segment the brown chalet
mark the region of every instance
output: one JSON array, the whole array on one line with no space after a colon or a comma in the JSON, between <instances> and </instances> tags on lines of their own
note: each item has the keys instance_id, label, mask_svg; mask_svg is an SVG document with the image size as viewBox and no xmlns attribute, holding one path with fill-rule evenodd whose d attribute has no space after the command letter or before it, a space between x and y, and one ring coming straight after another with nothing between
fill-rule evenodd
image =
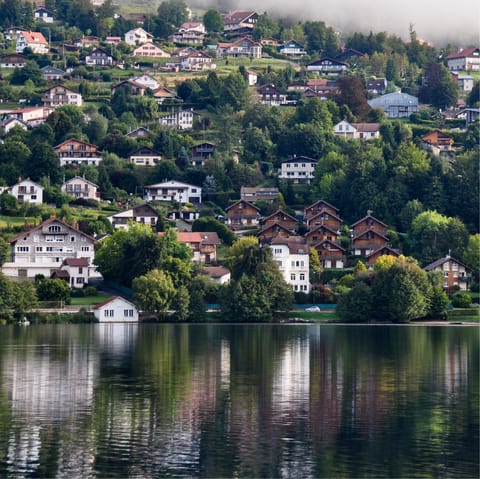
<instances>
[{"instance_id":1,"label":"brown chalet","mask_svg":"<svg viewBox=\"0 0 480 479\"><path fill-rule=\"evenodd\" d=\"M284 227L293 232L296 227L298 222L296 218L283 211L280 209L275 212L264 219L263 223L263 227L265 228L271 225L276 224L280 224Z\"/></svg>"},{"instance_id":2,"label":"brown chalet","mask_svg":"<svg viewBox=\"0 0 480 479\"><path fill-rule=\"evenodd\" d=\"M321 266L325 269L338 268L343 268L345 264L346 256L346 250L335 242L327 239L324 239L312 245L314 249L317 250Z\"/></svg>"},{"instance_id":3,"label":"brown chalet","mask_svg":"<svg viewBox=\"0 0 480 479\"><path fill-rule=\"evenodd\" d=\"M459 290L464 291L468 289L469 283L471 280L472 270L470 268L459 261L447 255L446 257L439 259L424 267L424 271L438 271L442 273L443 277L443 289L449 292Z\"/></svg>"},{"instance_id":4,"label":"brown chalet","mask_svg":"<svg viewBox=\"0 0 480 479\"><path fill-rule=\"evenodd\" d=\"M259 239L261 243L268 243L274 238L280 237L281 238L288 238L294 234L294 232L286 227L279 223L273 223L263 228L258 234Z\"/></svg>"},{"instance_id":5,"label":"brown chalet","mask_svg":"<svg viewBox=\"0 0 480 479\"><path fill-rule=\"evenodd\" d=\"M313 244L319 241L327 240L330 241L337 241L340 234L340 232L325 225L321 225L305 234L306 239L309 244Z\"/></svg>"},{"instance_id":6,"label":"brown chalet","mask_svg":"<svg viewBox=\"0 0 480 479\"><path fill-rule=\"evenodd\" d=\"M372 230L376 231L385 236L386 236L387 232L388 226L384 223L371 215L371 211L368 211L366 216L358 221L351 225L353 232L354 237L358 236L365 231Z\"/></svg>"},{"instance_id":7,"label":"brown chalet","mask_svg":"<svg viewBox=\"0 0 480 479\"><path fill-rule=\"evenodd\" d=\"M390 256L399 257L400 256L400 252L388 246L383 246L367 256L367 263L370 267L371 266L376 263L377 260L382 256L386 256L386 255Z\"/></svg>"},{"instance_id":8,"label":"brown chalet","mask_svg":"<svg viewBox=\"0 0 480 479\"><path fill-rule=\"evenodd\" d=\"M443 132L439 130L435 130L426 134L421 137L423 146L425 149L430 150L435 154L439 155L438 154L443 151L451 151L452 147L454 141L452 137Z\"/></svg>"},{"instance_id":9,"label":"brown chalet","mask_svg":"<svg viewBox=\"0 0 480 479\"><path fill-rule=\"evenodd\" d=\"M324 225L329 227L335 230L339 230L343 222L341 218L326 209L322 209L322 210L307 220L307 225L309 229L314 229L319 226Z\"/></svg>"},{"instance_id":10,"label":"brown chalet","mask_svg":"<svg viewBox=\"0 0 480 479\"><path fill-rule=\"evenodd\" d=\"M333 215L338 216L339 209L334 206L323 200L319 200L306 208L305 207L304 218L307 223L309 219L321 212L324 211Z\"/></svg>"},{"instance_id":11,"label":"brown chalet","mask_svg":"<svg viewBox=\"0 0 480 479\"><path fill-rule=\"evenodd\" d=\"M373 229L369 229L371 230L366 230L353 237L352 244L352 251L355 256L360 256L367 257L373 253L380 248L387 246L389 240L387 236Z\"/></svg>"},{"instance_id":12,"label":"brown chalet","mask_svg":"<svg viewBox=\"0 0 480 479\"><path fill-rule=\"evenodd\" d=\"M226 208L226 224L233 229L240 226L258 226L260 221L260 209L248 202L243 200L240 200Z\"/></svg>"}]
</instances>

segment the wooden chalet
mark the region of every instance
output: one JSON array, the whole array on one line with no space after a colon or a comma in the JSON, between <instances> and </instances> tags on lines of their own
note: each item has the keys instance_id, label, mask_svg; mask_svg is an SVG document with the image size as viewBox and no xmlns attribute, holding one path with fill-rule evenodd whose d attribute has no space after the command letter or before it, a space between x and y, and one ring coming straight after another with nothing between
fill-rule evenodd
<instances>
[{"instance_id":1,"label":"wooden chalet","mask_svg":"<svg viewBox=\"0 0 480 479\"><path fill-rule=\"evenodd\" d=\"M260 221L260 209L245 200L240 200L226 208L226 224L233 229L244 226L247 227L258 226Z\"/></svg>"}]
</instances>

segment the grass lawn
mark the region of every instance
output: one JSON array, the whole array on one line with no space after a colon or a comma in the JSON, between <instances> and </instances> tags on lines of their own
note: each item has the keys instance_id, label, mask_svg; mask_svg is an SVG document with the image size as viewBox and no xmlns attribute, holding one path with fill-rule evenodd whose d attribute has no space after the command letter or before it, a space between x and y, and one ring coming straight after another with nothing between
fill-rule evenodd
<instances>
[{"instance_id":1,"label":"grass lawn","mask_svg":"<svg viewBox=\"0 0 480 479\"><path fill-rule=\"evenodd\" d=\"M0 215L0 229L16 226L23 226L26 220L31 224L32 224L35 218L33 217L15 217Z\"/></svg>"},{"instance_id":2,"label":"grass lawn","mask_svg":"<svg viewBox=\"0 0 480 479\"><path fill-rule=\"evenodd\" d=\"M74 306L90 306L104 301L112 296L111 294L105 293L98 293L98 294L94 296L76 297L71 299L71 305Z\"/></svg>"},{"instance_id":3,"label":"grass lawn","mask_svg":"<svg viewBox=\"0 0 480 479\"><path fill-rule=\"evenodd\" d=\"M288 312L286 316L289 319L299 318L303 320L308 320L316 322L338 321L339 319L335 312L331 311L325 312L317 312L295 311Z\"/></svg>"}]
</instances>

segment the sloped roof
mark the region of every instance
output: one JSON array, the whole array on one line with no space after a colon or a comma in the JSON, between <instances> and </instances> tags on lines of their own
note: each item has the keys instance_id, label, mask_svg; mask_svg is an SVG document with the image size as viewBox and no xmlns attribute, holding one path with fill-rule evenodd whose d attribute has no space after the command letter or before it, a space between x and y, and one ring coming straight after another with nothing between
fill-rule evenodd
<instances>
[{"instance_id":1,"label":"sloped roof","mask_svg":"<svg viewBox=\"0 0 480 479\"><path fill-rule=\"evenodd\" d=\"M281 209L277 209L275 212L265 218L264 221L266 221L278 215L279 214L281 214L287 217L287 219L294 220L292 221L298 222L297 218L294 217L289 214L283 210Z\"/></svg>"},{"instance_id":2,"label":"sloped roof","mask_svg":"<svg viewBox=\"0 0 480 479\"><path fill-rule=\"evenodd\" d=\"M383 246L372 252L371 254L367 255L367 260L372 257L372 256L384 251L387 251L390 255L398 257L401 254L399 250L394 249L387 245L385 246Z\"/></svg>"},{"instance_id":3,"label":"sloped roof","mask_svg":"<svg viewBox=\"0 0 480 479\"><path fill-rule=\"evenodd\" d=\"M372 234L381 238L387 241L389 240L386 236L379 232L373 229L370 229L363 231L354 238L353 241L355 242L360 238L361 238L369 233L373 233Z\"/></svg>"},{"instance_id":4,"label":"sloped roof","mask_svg":"<svg viewBox=\"0 0 480 479\"><path fill-rule=\"evenodd\" d=\"M225 208L225 211L227 211L231 209L237 205L241 203L245 203L244 204L257 210L258 211L260 211L260 208L257 207L253 204L245 200L241 199L242 200L239 200Z\"/></svg>"},{"instance_id":5,"label":"sloped roof","mask_svg":"<svg viewBox=\"0 0 480 479\"><path fill-rule=\"evenodd\" d=\"M475 56L477 57L480 56L480 49L477 47L469 47L471 48L466 48L459 51L450 53L447 57L447 60L459 58L463 58ZM477 55L473 55L476 51Z\"/></svg>"},{"instance_id":6,"label":"sloped roof","mask_svg":"<svg viewBox=\"0 0 480 479\"><path fill-rule=\"evenodd\" d=\"M11 242L9 243L14 243L19 239L23 237L28 236L33 233L40 230L46 226L47 226L54 222L58 222L59 223L68 229L73 230L85 237L94 243L96 243L95 239L87 234L79 230L77 230L72 226L59 219L53 216L48 219L42 222L38 225L34 227L27 231L22 232L7 241Z\"/></svg>"},{"instance_id":7,"label":"sloped roof","mask_svg":"<svg viewBox=\"0 0 480 479\"><path fill-rule=\"evenodd\" d=\"M292 234L292 230L289 229L284 226L280 223L275 222L275 223L269 225L262 229L258 232L257 236L260 236L266 233L267 231L275 229L282 229L282 230L290 235Z\"/></svg>"},{"instance_id":8,"label":"sloped roof","mask_svg":"<svg viewBox=\"0 0 480 479\"><path fill-rule=\"evenodd\" d=\"M356 226L361 223L370 218L371 219L377 223L385 227L387 227L389 226L376 218L369 214L367 215L351 225L352 227L352 228Z\"/></svg>"},{"instance_id":9,"label":"sloped roof","mask_svg":"<svg viewBox=\"0 0 480 479\"><path fill-rule=\"evenodd\" d=\"M336 207L322 199L321 199L310 205L305 208L305 210L311 209L321 203L333 209L338 212L339 210L340 209Z\"/></svg>"},{"instance_id":10,"label":"sloped roof","mask_svg":"<svg viewBox=\"0 0 480 479\"><path fill-rule=\"evenodd\" d=\"M80 258L67 258L63 261L63 265L77 267L88 267L89 263L88 258L82 258L84 257Z\"/></svg>"},{"instance_id":11,"label":"sloped roof","mask_svg":"<svg viewBox=\"0 0 480 479\"><path fill-rule=\"evenodd\" d=\"M135 306L133 303L124 298L120 296L113 296L107 299L102 302L96 304L91 308L95 310L100 308L118 299L123 301L133 306Z\"/></svg>"},{"instance_id":12,"label":"sloped roof","mask_svg":"<svg viewBox=\"0 0 480 479\"><path fill-rule=\"evenodd\" d=\"M70 183L76 180L79 181L81 181L90 185L96 188L98 188L98 185L84 178L77 175L68 180L64 181L62 185L62 186Z\"/></svg>"},{"instance_id":13,"label":"sloped roof","mask_svg":"<svg viewBox=\"0 0 480 479\"><path fill-rule=\"evenodd\" d=\"M45 38L41 32L23 31L21 32L26 41L31 44L48 44L47 40Z\"/></svg>"},{"instance_id":14,"label":"sloped roof","mask_svg":"<svg viewBox=\"0 0 480 479\"><path fill-rule=\"evenodd\" d=\"M423 268L425 271L432 271L439 267L443 266L443 264L449 261L455 262L456 263L462 266L471 271L472 269L461 262L447 255L448 256L439 259L431 263Z\"/></svg>"},{"instance_id":15,"label":"sloped roof","mask_svg":"<svg viewBox=\"0 0 480 479\"><path fill-rule=\"evenodd\" d=\"M373 133L378 131L380 127L380 123L352 123L352 125L356 128L358 132L363 132L365 133L369 132Z\"/></svg>"},{"instance_id":16,"label":"sloped roof","mask_svg":"<svg viewBox=\"0 0 480 479\"><path fill-rule=\"evenodd\" d=\"M223 15L224 23L227 24L238 24L243 22L249 18L250 17L256 14L256 12L254 11L234 11Z\"/></svg>"},{"instance_id":17,"label":"sloped roof","mask_svg":"<svg viewBox=\"0 0 480 479\"><path fill-rule=\"evenodd\" d=\"M312 247L316 248L324 244L328 244L333 246L335 248L341 250L345 252L347 250L344 248L339 244L334 241L326 239L324 239L312 244Z\"/></svg>"},{"instance_id":18,"label":"sloped roof","mask_svg":"<svg viewBox=\"0 0 480 479\"><path fill-rule=\"evenodd\" d=\"M227 268L223 266L210 266L206 267L203 267L201 271L206 273L209 276L213 278L220 278L228 274L230 274L230 270Z\"/></svg>"},{"instance_id":19,"label":"sloped roof","mask_svg":"<svg viewBox=\"0 0 480 479\"><path fill-rule=\"evenodd\" d=\"M270 245L287 245L289 249L291 254L309 254L309 247L304 237L298 236L292 236L285 238L277 236L271 240Z\"/></svg>"}]
</instances>

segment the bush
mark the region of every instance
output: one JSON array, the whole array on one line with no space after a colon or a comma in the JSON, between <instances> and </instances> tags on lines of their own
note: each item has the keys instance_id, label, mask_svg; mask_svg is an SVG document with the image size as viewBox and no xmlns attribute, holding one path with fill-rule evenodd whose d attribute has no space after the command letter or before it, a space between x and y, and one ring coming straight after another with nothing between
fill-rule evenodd
<instances>
[{"instance_id":1,"label":"bush","mask_svg":"<svg viewBox=\"0 0 480 479\"><path fill-rule=\"evenodd\" d=\"M97 296L98 293L96 288L93 286L88 286L83 289L83 291L85 296Z\"/></svg>"},{"instance_id":2,"label":"bush","mask_svg":"<svg viewBox=\"0 0 480 479\"><path fill-rule=\"evenodd\" d=\"M468 308L471 306L472 300L470 294L464 293L458 293L453 296L452 301L452 305L456 308Z\"/></svg>"}]
</instances>

